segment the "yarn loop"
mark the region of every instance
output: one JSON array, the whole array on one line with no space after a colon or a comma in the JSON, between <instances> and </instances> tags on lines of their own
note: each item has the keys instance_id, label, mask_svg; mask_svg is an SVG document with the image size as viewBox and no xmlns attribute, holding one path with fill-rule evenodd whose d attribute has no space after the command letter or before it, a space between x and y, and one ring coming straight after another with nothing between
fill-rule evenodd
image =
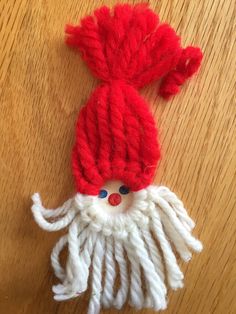
<instances>
[{"instance_id":1,"label":"yarn loop","mask_svg":"<svg viewBox=\"0 0 236 314\"><path fill-rule=\"evenodd\" d=\"M160 88L159 93L162 97L167 99L174 95L178 93L180 89L179 87L198 70L199 67L202 59L202 53L200 49L198 48L192 47L188 47L185 49L183 49L178 65L177 64L176 69L169 72L163 80Z\"/></svg>"}]
</instances>

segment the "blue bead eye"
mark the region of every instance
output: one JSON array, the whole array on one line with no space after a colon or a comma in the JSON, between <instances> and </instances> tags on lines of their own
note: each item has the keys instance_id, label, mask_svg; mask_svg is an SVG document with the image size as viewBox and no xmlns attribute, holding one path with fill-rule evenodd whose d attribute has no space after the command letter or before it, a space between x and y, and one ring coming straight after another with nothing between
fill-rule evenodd
<instances>
[{"instance_id":1,"label":"blue bead eye","mask_svg":"<svg viewBox=\"0 0 236 314\"><path fill-rule=\"evenodd\" d=\"M107 195L108 194L106 190L100 190L99 193L98 197L101 198L105 198Z\"/></svg>"},{"instance_id":2,"label":"blue bead eye","mask_svg":"<svg viewBox=\"0 0 236 314\"><path fill-rule=\"evenodd\" d=\"M129 192L129 188L127 186L123 185L119 188L119 192L124 195L124 194L128 194Z\"/></svg>"}]
</instances>

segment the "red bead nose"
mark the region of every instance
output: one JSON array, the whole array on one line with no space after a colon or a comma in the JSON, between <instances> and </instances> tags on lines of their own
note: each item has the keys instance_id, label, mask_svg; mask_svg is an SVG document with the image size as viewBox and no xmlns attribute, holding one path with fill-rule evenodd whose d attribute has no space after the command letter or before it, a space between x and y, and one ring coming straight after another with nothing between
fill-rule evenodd
<instances>
[{"instance_id":1,"label":"red bead nose","mask_svg":"<svg viewBox=\"0 0 236 314\"><path fill-rule=\"evenodd\" d=\"M119 205L121 202L121 198L120 194L116 193L112 193L108 198L108 201L110 205L115 206Z\"/></svg>"}]
</instances>

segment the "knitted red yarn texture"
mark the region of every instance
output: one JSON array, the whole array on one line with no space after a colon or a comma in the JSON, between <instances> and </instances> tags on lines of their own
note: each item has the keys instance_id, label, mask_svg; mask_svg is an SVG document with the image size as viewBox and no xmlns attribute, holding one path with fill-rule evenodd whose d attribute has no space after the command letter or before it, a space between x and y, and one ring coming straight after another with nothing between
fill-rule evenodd
<instances>
[{"instance_id":1,"label":"knitted red yarn texture","mask_svg":"<svg viewBox=\"0 0 236 314\"><path fill-rule=\"evenodd\" d=\"M108 180L115 179L123 181L132 191L137 191L151 184L160 155L155 124L146 102L138 93L138 89L156 80L162 79L160 86L159 93L162 97L167 98L179 92L180 86L198 70L202 59L202 53L199 48L193 47L181 48L180 39L172 28L167 24L160 23L157 15L146 4L132 5L124 5L116 5L112 11L105 6L95 11L93 15L82 19L81 24L77 26L67 25L66 30L66 43L80 51L82 56L94 75L102 81L101 85L96 88L86 105L80 112L76 127L76 142L73 149L72 158L73 171L76 182L77 191L84 194L97 195L102 185Z\"/></svg>"}]
</instances>

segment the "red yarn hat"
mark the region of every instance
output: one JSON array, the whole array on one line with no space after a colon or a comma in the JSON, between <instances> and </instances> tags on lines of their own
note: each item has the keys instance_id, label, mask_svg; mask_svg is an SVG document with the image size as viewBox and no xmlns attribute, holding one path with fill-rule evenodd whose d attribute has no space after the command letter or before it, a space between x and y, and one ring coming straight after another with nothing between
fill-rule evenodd
<instances>
[{"instance_id":1,"label":"red yarn hat","mask_svg":"<svg viewBox=\"0 0 236 314\"><path fill-rule=\"evenodd\" d=\"M137 191L148 186L152 181L157 163L160 157L156 128L154 120L145 101L136 90L162 77L159 93L162 97L167 98L179 92L180 85L197 71L202 59L201 49L193 47L181 48L180 39L168 24L160 24L158 16L145 5L133 6L127 5L116 5L113 11L106 7L99 8L94 14L83 19L80 26L67 26L65 31L68 35L66 39L67 44L79 49L84 59L95 76L101 80L102 84L96 88L88 102L80 112L76 129L76 142L74 146L72 157L73 169L78 192L85 194L97 195L103 184L108 180L115 179L123 181L132 191Z\"/></svg>"}]
</instances>

